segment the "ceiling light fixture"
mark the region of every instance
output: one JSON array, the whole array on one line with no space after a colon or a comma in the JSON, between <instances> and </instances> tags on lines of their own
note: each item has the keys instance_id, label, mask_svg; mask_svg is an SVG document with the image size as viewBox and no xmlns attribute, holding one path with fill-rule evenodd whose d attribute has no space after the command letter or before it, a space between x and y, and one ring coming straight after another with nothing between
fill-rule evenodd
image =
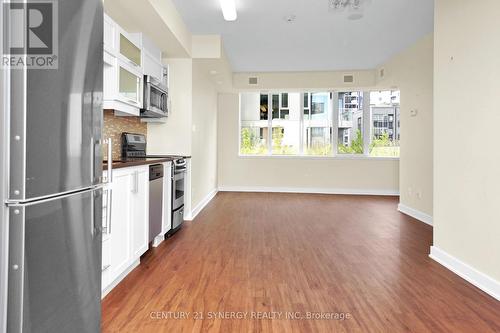
<instances>
[{"instance_id":1,"label":"ceiling light fixture","mask_svg":"<svg viewBox=\"0 0 500 333\"><path fill-rule=\"evenodd\" d=\"M368 0L329 0L329 10L335 12L342 12L347 11L349 12L348 19L351 20L357 20L362 18L365 5L370 1Z\"/></svg>"},{"instance_id":2,"label":"ceiling light fixture","mask_svg":"<svg viewBox=\"0 0 500 333\"><path fill-rule=\"evenodd\" d=\"M359 8L361 5L361 0L329 0L329 6L331 10L338 11L342 11L348 8L349 7L355 8Z\"/></svg>"},{"instance_id":3,"label":"ceiling light fixture","mask_svg":"<svg viewBox=\"0 0 500 333\"><path fill-rule=\"evenodd\" d=\"M225 20L228 21L235 21L237 18L237 14L236 9L235 0L220 0L220 3L223 15Z\"/></svg>"},{"instance_id":4,"label":"ceiling light fixture","mask_svg":"<svg viewBox=\"0 0 500 333\"><path fill-rule=\"evenodd\" d=\"M296 15L292 15L294 14L286 16L284 18L285 22L289 23L293 23L296 19Z\"/></svg>"}]
</instances>

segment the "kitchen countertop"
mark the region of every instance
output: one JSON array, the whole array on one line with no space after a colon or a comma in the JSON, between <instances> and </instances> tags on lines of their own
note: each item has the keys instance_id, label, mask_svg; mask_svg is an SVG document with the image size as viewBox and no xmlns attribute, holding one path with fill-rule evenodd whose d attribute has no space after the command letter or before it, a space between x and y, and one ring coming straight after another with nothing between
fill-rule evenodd
<instances>
[{"instance_id":1,"label":"kitchen countertop","mask_svg":"<svg viewBox=\"0 0 500 333\"><path fill-rule=\"evenodd\" d=\"M181 158L191 158L191 156L179 156L175 155L169 156L167 155L163 157L153 158L125 158L118 160L113 160L112 165L113 169L117 169L136 166L155 164L160 163L172 161ZM103 161L103 169L106 170L107 168L107 161Z\"/></svg>"}]
</instances>

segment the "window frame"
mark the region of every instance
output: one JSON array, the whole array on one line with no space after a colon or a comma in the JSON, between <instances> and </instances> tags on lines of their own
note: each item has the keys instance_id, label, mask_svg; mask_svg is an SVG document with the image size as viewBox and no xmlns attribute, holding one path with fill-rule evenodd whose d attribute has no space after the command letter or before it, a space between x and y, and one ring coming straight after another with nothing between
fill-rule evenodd
<instances>
[{"instance_id":1,"label":"window frame","mask_svg":"<svg viewBox=\"0 0 500 333\"><path fill-rule=\"evenodd\" d=\"M331 159L344 160L399 160L401 157L389 156L370 156L370 145L372 141L373 127L373 121L371 113L370 92L381 91L378 89L356 89L349 88L345 89L330 89L302 90L298 91L300 93L299 136L299 148L297 154L285 155L273 154L273 144L272 140L273 122L273 108L272 101L273 95L279 95L279 106L278 115L281 116L282 102L282 94L297 93L294 89L287 90L259 91L254 93L268 96L268 115L267 124L268 132L267 153L258 155L246 154L241 153L241 132L242 127L241 110L241 94L246 92L239 92L239 99L238 122L238 157L246 159L262 158L295 159L322 159L327 160ZM343 92L362 92L363 96L363 114L361 124L362 124L363 144L363 154L339 154L338 149L339 113L338 94ZM310 120L312 116L312 94L323 92L330 93L327 114L331 114L329 124L332 128L330 140L331 147L330 154L326 155L310 155L304 153L304 114L306 108ZM308 95L308 107L304 108L304 99L306 92ZM290 101L288 95L288 108L283 109L290 110ZM280 117L276 120L285 120ZM355 125L353 119L353 124L357 127L357 121ZM390 90L399 90L393 88Z\"/></svg>"}]
</instances>

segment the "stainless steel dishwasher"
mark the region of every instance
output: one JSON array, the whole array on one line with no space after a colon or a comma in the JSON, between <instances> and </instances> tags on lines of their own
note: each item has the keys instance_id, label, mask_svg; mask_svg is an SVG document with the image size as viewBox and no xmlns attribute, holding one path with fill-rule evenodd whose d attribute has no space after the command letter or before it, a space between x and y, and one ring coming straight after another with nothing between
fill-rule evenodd
<instances>
[{"instance_id":1,"label":"stainless steel dishwasher","mask_svg":"<svg viewBox=\"0 0 500 333\"><path fill-rule=\"evenodd\" d=\"M155 237L159 235L162 231L163 201L163 186L164 166L161 164L158 164L149 166L149 242L153 241Z\"/></svg>"}]
</instances>

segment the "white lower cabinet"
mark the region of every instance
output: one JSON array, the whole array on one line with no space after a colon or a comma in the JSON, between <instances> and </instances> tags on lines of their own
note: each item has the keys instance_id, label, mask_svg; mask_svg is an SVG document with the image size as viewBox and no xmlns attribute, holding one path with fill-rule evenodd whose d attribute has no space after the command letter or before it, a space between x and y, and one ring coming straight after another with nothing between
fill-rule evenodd
<instances>
[{"instance_id":1,"label":"white lower cabinet","mask_svg":"<svg viewBox=\"0 0 500 333\"><path fill-rule=\"evenodd\" d=\"M132 249L133 257L138 258L148 250L149 230L149 169L146 167L135 171L133 175L133 187L131 205L132 215L131 213L132 221L131 219L132 235Z\"/></svg>"},{"instance_id":2,"label":"white lower cabinet","mask_svg":"<svg viewBox=\"0 0 500 333\"><path fill-rule=\"evenodd\" d=\"M103 237L102 294L105 295L129 273L139 262L140 256L148 250L149 199L149 170L147 166L118 169L113 172L113 179L111 189L111 208L108 201L104 204L106 212L103 221ZM111 218L106 218L110 208Z\"/></svg>"}]
</instances>

